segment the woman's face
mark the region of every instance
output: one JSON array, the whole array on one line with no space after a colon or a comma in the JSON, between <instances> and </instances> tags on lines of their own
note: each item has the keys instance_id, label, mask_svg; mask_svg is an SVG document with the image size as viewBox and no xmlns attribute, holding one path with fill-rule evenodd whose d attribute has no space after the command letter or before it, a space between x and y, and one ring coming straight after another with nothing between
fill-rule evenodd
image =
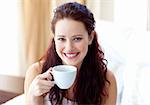
<instances>
[{"instance_id":1,"label":"woman's face","mask_svg":"<svg viewBox=\"0 0 150 105\"><path fill-rule=\"evenodd\" d=\"M87 30L85 28L84 24L81 22L66 18L65 18L58 21L55 26L55 34L54 39L55 41L56 51L58 55L62 60L63 64L72 65L77 66L75 67L80 68L81 65L83 60L87 53L88 49L88 45L92 43L93 35L90 35L89 37Z\"/></svg>"}]
</instances>

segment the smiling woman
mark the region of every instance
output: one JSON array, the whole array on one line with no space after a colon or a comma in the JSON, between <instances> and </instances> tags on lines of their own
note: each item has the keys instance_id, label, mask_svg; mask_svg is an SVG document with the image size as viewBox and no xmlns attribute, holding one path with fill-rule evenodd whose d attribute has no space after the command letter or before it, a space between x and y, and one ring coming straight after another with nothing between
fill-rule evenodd
<instances>
[{"instance_id":1,"label":"smiling woman","mask_svg":"<svg viewBox=\"0 0 150 105\"><path fill-rule=\"evenodd\" d=\"M63 59L64 64L74 65L78 66L78 70L81 65L82 59L85 57L88 50L88 46L84 46L86 45L90 45L92 42L94 36L94 32L91 36L87 37L88 36L88 32L86 30L85 26L81 22L75 21L74 20L65 18L57 22L55 27L58 27L55 30L55 36L54 38L55 42L56 50L61 59ZM64 26L66 23L68 27L64 27Z\"/></svg>"},{"instance_id":2,"label":"smiling woman","mask_svg":"<svg viewBox=\"0 0 150 105\"><path fill-rule=\"evenodd\" d=\"M4 0L0 2L0 39L0 73L2 76L0 74L0 90L3 89L20 92L19 88L22 88L22 83L20 87L20 85L13 85L18 83L18 79L13 82L14 78L8 79L13 76L4 76L4 74L7 75L24 76L27 66L39 58L39 57L45 49L49 40L51 36L49 33L49 21L52 13L52 9L59 4L64 3L70 1L77 1L84 4L90 8L96 18L97 19L106 20L101 23L95 22L99 24L98 25L97 30L99 43L104 47L105 55L108 62L108 68L114 72L117 80L118 88L117 105L126 105L130 104L135 105L141 105L145 104L150 105L149 97L149 84L147 84L150 76L149 69L150 56L149 37L150 33L142 30L150 30L150 0L114 0L61 0L14 0L12 1L8 0ZM55 41L60 41L61 45L57 47L59 51L58 51L64 60L63 64L72 64L71 60L72 61L81 54L79 49L74 48L73 43L77 43L83 40L83 34L73 34L72 37L67 38L67 34L58 34L62 37L56 37ZM20 26L18 25L20 20L19 12L18 11L20 7L21 1L23 1L23 12L26 12L22 18L26 20L25 24L27 29L24 36L23 41L25 41L25 46L22 46L18 40L21 35L19 30ZM67 43L69 42L68 46L73 49L71 51L59 50L59 48ZM38 64L35 64L32 68L36 69L39 74ZM23 55L19 53L20 48L23 49ZM63 23L63 28L67 28L67 25ZM12 103L7 105L13 105L16 101L12 101ZM23 96L20 103L22 104L24 100ZM20 57L24 60L19 61ZM53 44L58 46L58 43ZM3 86L3 81L6 83ZM15 104L18 105L18 100ZM18 99L20 102L20 98L15 98ZM57 32L61 32L58 29ZM44 64L41 61L40 64ZM19 70L19 66L22 68ZM46 97L48 100L50 98ZM93 57L92 55L89 56Z\"/></svg>"},{"instance_id":3,"label":"smiling woman","mask_svg":"<svg viewBox=\"0 0 150 105\"><path fill-rule=\"evenodd\" d=\"M116 82L115 78L113 74L107 67L107 61L104 57L104 53L99 44L97 38L97 34L95 31L95 20L92 12L84 5L80 4L76 2L69 2L59 6L55 9L53 18L51 24L51 29L53 33L53 38L47 50L43 56L38 62L31 65L27 71L25 79L25 90L26 100L27 104L42 105L55 105L59 104L66 105L67 101L72 105L84 104L107 105L115 105L116 103L117 90L116 86ZM58 87L53 81L52 67L57 65L72 65L77 67L77 75L75 81L71 87L65 90Z\"/></svg>"}]
</instances>

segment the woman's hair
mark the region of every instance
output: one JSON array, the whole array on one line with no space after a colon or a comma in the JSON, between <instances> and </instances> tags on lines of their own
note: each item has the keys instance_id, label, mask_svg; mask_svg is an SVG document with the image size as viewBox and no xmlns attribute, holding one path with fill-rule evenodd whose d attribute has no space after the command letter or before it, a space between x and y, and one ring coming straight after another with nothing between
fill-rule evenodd
<instances>
[{"instance_id":1,"label":"woman's hair","mask_svg":"<svg viewBox=\"0 0 150 105\"><path fill-rule=\"evenodd\" d=\"M106 78L107 69L107 65L106 67L107 60L104 59L104 54L101 48L98 43L97 39L97 35L95 35L91 45L89 45L87 54L84 59L80 69L77 75L75 85L73 90L74 92L74 101L78 104L102 104L108 95L106 87L106 84L110 82ZM65 18L74 19L72 20L78 21L83 23L89 35L91 34L91 32L95 30L95 22L93 14L89 11L85 5L82 5L76 2L70 2L59 6L54 12L54 16L51 23L51 28L54 35L55 33L55 26L57 22L58 21ZM51 44L43 58L45 61L43 65L42 72L42 73L46 72L49 68L54 66L57 65L62 64L62 61L56 52L54 39L53 39ZM55 85L49 92L49 97L52 104L61 104L64 96L67 94L67 90L63 90L58 87Z\"/></svg>"}]
</instances>

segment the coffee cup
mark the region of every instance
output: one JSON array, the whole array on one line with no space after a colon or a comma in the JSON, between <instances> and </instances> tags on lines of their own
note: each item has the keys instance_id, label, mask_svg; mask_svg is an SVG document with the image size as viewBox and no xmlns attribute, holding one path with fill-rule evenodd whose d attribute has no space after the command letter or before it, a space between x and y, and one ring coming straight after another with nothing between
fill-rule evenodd
<instances>
[{"instance_id":1,"label":"coffee cup","mask_svg":"<svg viewBox=\"0 0 150 105\"><path fill-rule=\"evenodd\" d=\"M77 68L75 66L67 65L56 65L58 66L54 66L52 69L52 73L54 80L55 84L61 89L66 89L70 88L73 84L75 80L77 72Z\"/></svg>"}]
</instances>

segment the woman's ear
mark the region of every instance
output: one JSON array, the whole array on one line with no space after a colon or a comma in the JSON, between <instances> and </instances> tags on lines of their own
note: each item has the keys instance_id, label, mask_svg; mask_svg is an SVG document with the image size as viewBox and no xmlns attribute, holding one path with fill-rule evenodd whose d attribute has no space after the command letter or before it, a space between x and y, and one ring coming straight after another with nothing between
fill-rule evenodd
<instances>
[{"instance_id":1,"label":"woman's ear","mask_svg":"<svg viewBox=\"0 0 150 105\"><path fill-rule=\"evenodd\" d=\"M89 45L91 45L96 33L95 31L92 31L89 37Z\"/></svg>"}]
</instances>

